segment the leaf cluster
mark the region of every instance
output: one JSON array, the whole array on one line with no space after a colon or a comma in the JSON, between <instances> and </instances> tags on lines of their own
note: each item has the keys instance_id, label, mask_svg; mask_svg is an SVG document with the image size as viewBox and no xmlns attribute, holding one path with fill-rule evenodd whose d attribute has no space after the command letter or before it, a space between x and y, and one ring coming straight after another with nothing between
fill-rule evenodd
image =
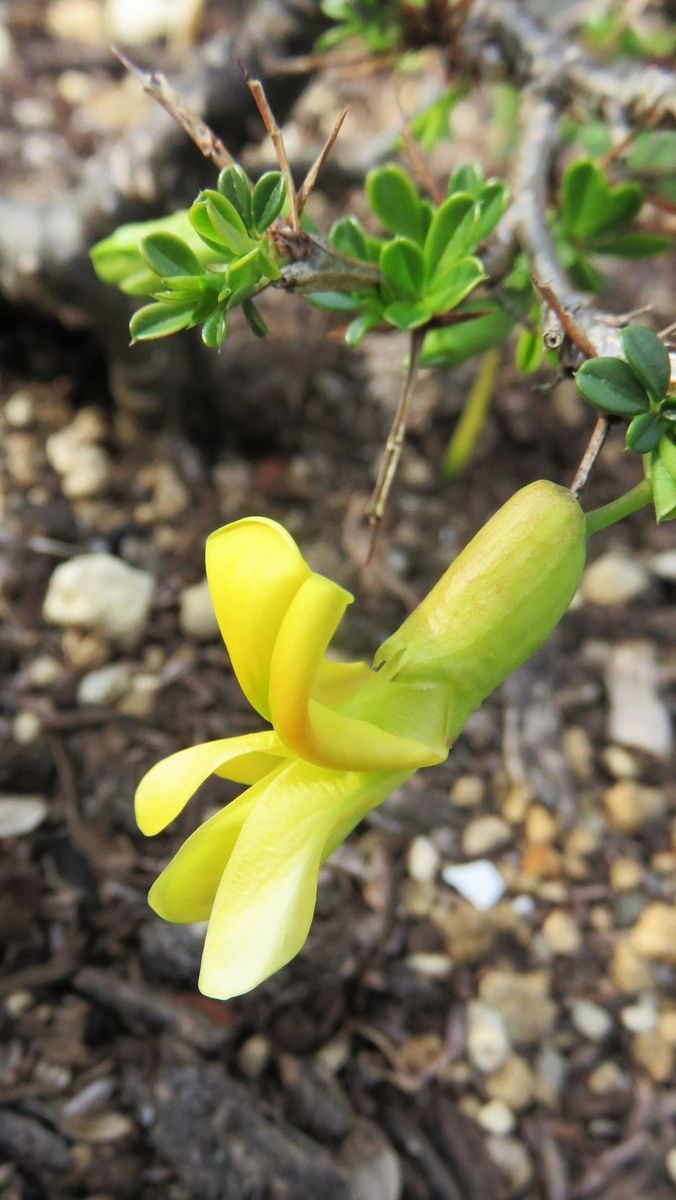
<instances>
[{"instance_id":1,"label":"leaf cluster","mask_svg":"<svg viewBox=\"0 0 676 1200\"><path fill-rule=\"evenodd\" d=\"M387 53L397 48L402 41L401 0L326 0L322 0L321 9L335 24L320 37L316 44L318 50L326 50L354 38L360 40L371 54Z\"/></svg>"},{"instance_id":2,"label":"leaf cluster","mask_svg":"<svg viewBox=\"0 0 676 1200\"><path fill-rule=\"evenodd\" d=\"M576 375L576 386L588 403L605 414L628 421L626 444L628 449L645 456L646 470L651 480L657 520L676 518L676 397L669 394L671 366L669 355L661 339L644 327L635 325L624 328L620 336L626 360L608 357L596 357L585 362Z\"/></svg>"},{"instance_id":3,"label":"leaf cluster","mask_svg":"<svg viewBox=\"0 0 676 1200\"><path fill-rule=\"evenodd\" d=\"M588 158L574 160L567 167L562 177L560 211L554 226L554 235L560 260L577 286L584 290L599 291L604 283L602 274L589 258L596 256L618 256L632 259L654 255L670 247L670 237L634 229L633 223L644 202L645 192L640 182L628 181L612 184L598 165Z\"/></svg>"}]
</instances>

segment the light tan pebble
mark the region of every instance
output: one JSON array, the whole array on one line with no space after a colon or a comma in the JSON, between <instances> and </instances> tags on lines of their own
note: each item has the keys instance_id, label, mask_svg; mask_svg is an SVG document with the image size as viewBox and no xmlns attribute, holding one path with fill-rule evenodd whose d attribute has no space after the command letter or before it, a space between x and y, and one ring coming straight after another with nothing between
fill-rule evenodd
<instances>
[{"instance_id":1,"label":"light tan pebble","mask_svg":"<svg viewBox=\"0 0 676 1200\"><path fill-rule=\"evenodd\" d=\"M127 45L139 45L154 41L160 38L169 37L185 45L199 17L203 0L146 0L140 5L137 0L105 0L104 8L106 33L109 38Z\"/></svg>"},{"instance_id":2,"label":"light tan pebble","mask_svg":"<svg viewBox=\"0 0 676 1200\"><path fill-rule=\"evenodd\" d=\"M0 25L0 72L4 72L11 66L15 54L15 50L13 42L8 30L4 25Z\"/></svg>"},{"instance_id":3,"label":"light tan pebble","mask_svg":"<svg viewBox=\"0 0 676 1200\"><path fill-rule=\"evenodd\" d=\"M536 1097L540 1102L551 1108L557 1108L568 1074L568 1064L566 1059L552 1046L545 1045L538 1054L535 1063L536 1085L535 1091Z\"/></svg>"},{"instance_id":4,"label":"light tan pebble","mask_svg":"<svg viewBox=\"0 0 676 1200\"><path fill-rule=\"evenodd\" d=\"M479 1099L475 1095L467 1094L461 1097L458 1102L458 1107L463 1114L473 1120L477 1119L481 1106Z\"/></svg>"},{"instance_id":5,"label":"light tan pebble","mask_svg":"<svg viewBox=\"0 0 676 1200\"><path fill-rule=\"evenodd\" d=\"M462 836L462 848L465 855L470 858L480 858L503 847L511 840L512 831L505 819L493 814L487 814L473 819L464 830Z\"/></svg>"},{"instance_id":6,"label":"light tan pebble","mask_svg":"<svg viewBox=\"0 0 676 1200\"><path fill-rule=\"evenodd\" d=\"M631 946L642 958L676 964L676 907L665 903L656 902L651 904L645 909L629 934Z\"/></svg>"},{"instance_id":7,"label":"light tan pebble","mask_svg":"<svg viewBox=\"0 0 676 1200\"><path fill-rule=\"evenodd\" d=\"M237 1057L238 1065L243 1074L249 1079L258 1079L270 1061L272 1049L269 1039L261 1034L253 1034L243 1042L239 1049Z\"/></svg>"},{"instance_id":8,"label":"light tan pebble","mask_svg":"<svg viewBox=\"0 0 676 1200\"><path fill-rule=\"evenodd\" d=\"M541 804L535 804L528 810L525 822L525 833L526 839L530 845L549 843L555 841L560 832L560 825L555 816Z\"/></svg>"},{"instance_id":9,"label":"light tan pebble","mask_svg":"<svg viewBox=\"0 0 676 1200\"><path fill-rule=\"evenodd\" d=\"M26 392L17 391L10 396L6 402L4 411L7 422L12 428L23 429L30 425L35 418L35 405L32 397Z\"/></svg>"},{"instance_id":10,"label":"light tan pebble","mask_svg":"<svg viewBox=\"0 0 676 1200\"><path fill-rule=\"evenodd\" d=\"M670 759L673 740L669 711L660 693L661 681L660 663L654 642L634 641L620 644L612 647L605 669L605 683L608 696L608 733L610 741L648 753L663 761Z\"/></svg>"},{"instance_id":11,"label":"light tan pebble","mask_svg":"<svg viewBox=\"0 0 676 1200\"><path fill-rule=\"evenodd\" d=\"M549 903L558 904L563 904L568 897L568 889L566 885L556 880L545 880L538 885L537 893L540 899Z\"/></svg>"},{"instance_id":12,"label":"light tan pebble","mask_svg":"<svg viewBox=\"0 0 676 1200\"><path fill-rule=\"evenodd\" d=\"M29 710L21 710L16 715L12 723L12 735L15 742L20 745L28 745L37 740L42 731L42 724L40 719L37 714Z\"/></svg>"},{"instance_id":13,"label":"light tan pebble","mask_svg":"<svg viewBox=\"0 0 676 1200\"><path fill-rule=\"evenodd\" d=\"M110 477L110 459L105 450L96 444L79 447L76 463L62 476L62 490L64 495L71 499L85 499L100 495L107 487Z\"/></svg>"},{"instance_id":14,"label":"light tan pebble","mask_svg":"<svg viewBox=\"0 0 676 1200\"><path fill-rule=\"evenodd\" d=\"M601 1041L611 1033L613 1026L612 1017L607 1011L594 1002L584 999L578 999L573 1002L571 1010L571 1020L577 1031L584 1037L592 1041Z\"/></svg>"},{"instance_id":15,"label":"light tan pebble","mask_svg":"<svg viewBox=\"0 0 676 1200\"><path fill-rule=\"evenodd\" d=\"M12 481L22 488L31 488L37 481L41 460L41 453L37 442L33 434L25 432L15 432L5 436L5 445L7 469Z\"/></svg>"},{"instance_id":16,"label":"light tan pebble","mask_svg":"<svg viewBox=\"0 0 676 1200\"><path fill-rule=\"evenodd\" d=\"M29 664L27 670L30 686L37 690L45 689L51 686L60 676L62 669L60 662L55 658L49 655L40 655Z\"/></svg>"},{"instance_id":17,"label":"light tan pebble","mask_svg":"<svg viewBox=\"0 0 676 1200\"><path fill-rule=\"evenodd\" d=\"M595 1095L604 1096L628 1089L631 1085L631 1081L625 1072L613 1060L604 1060L591 1073L588 1079L589 1090Z\"/></svg>"},{"instance_id":18,"label":"light tan pebble","mask_svg":"<svg viewBox=\"0 0 676 1200\"><path fill-rule=\"evenodd\" d=\"M102 666L110 659L111 651L109 643L98 633L84 633L75 629L67 629L62 636L61 644L65 658L70 667L77 671L83 671L92 670Z\"/></svg>"},{"instance_id":19,"label":"light tan pebble","mask_svg":"<svg viewBox=\"0 0 676 1200\"><path fill-rule=\"evenodd\" d=\"M665 1165L667 1173L670 1179L676 1184L676 1146L667 1153Z\"/></svg>"},{"instance_id":20,"label":"light tan pebble","mask_svg":"<svg viewBox=\"0 0 676 1200\"><path fill-rule=\"evenodd\" d=\"M425 883L408 879L403 882L402 891L402 908L406 915L420 917L428 916L435 899L435 887L430 881Z\"/></svg>"},{"instance_id":21,"label":"light tan pebble","mask_svg":"<svg viewBox=\"0 0 676 1200\"><path fill-rule=\"evenodd\" d=\"M421 952L409 956L406 960L407 965L419 974L428 978L446 978L452 973L453 963L451 957L441 952Z\"/></svg>"},{"instance_id":22,"label":"light tan pebble","mask_svg":"<svg viewBox=\"0 0 676 1200\"><path fill-rule=\"evenodd\" d=\"M655 997L650 993L645 993L634 1004L626 1006L620 1011L620 1019L624 1027L630 1032L635 1034L653 1032L657 1023L657 1010Z\"/></svg>"},{"instance_id":23,"label":"light tan pebble","mask_svg":"<svg viewBox=\"0 0 676 1200\"><path fill-rule=\"evenodd\" d=\"M533 1100L535 1089L535 1080L532 1070L527 1062L521 1055L511 1054L499 1070L489 1075L486 1079L486 1087L488 1094L492 1099L501 1100L515 1111L520 1111L528 1106Z\"/></svg>"},{"instance_id":24,"label":"light tan pebble","mask_svg":"<svg viewBox=\"0 0 676 1200\"><path fill-rule=\"evenodd\" d=\"M515 1118L513 1113L502 1100L493 1099L482 1106L477 1115L478 1124L486 1132L493 1135L504 1136L513 1132L515 1125Z\"/></svg>"},{"instance_id":25,"label":"light tan pebble","mask_svg":"<svg viewBox=\"0 0 676 1200\"><path fill-rule=\"evenodd\" d=\"M56 81L56 89L59 96L66 103L72 106L78 106L86 102L92 91L92 83L86 72L76 69L67 69L59 74Z\"/></svg>"},{"instance_id":26,"label":"light tan pebble","mask_svg":"<svg viewBox=\"0 0 676 1200\"><path fill-rule=\"evenodd\" d=\"M532 1160L524 1144L516 1138L491 1135L486 1138L486 1146L489 1154L495 1164L507 1179L513 1195L519 1195L532 1179L534 1169Z\"/></svg>"},{"instance_id":27,"label":"light tan pebble","mask_svg":"<svg viewBox=\"0 0 676 1200\"><path fill-rule=\"evenodd\" d=\"M609 774L617 779L634 778L638 775L639 767L635 757L624 747L616 745L608 745L602 753L602 762Z\"/></svg>"},{"instance_id":28,"label":"light tan pebble","mask_svg":"<svg viewBox=\"0 0 676 1200\"><path fill-rule=\"evenodd\" d=\"M154 710L160 685L160 680L158 676L151 674L139 674L132 678L129 689L122 697L118 705L119 711L127 716L142 717L150 715Z\"/></svg>"},{"instance_id":29,"label":"light tan pebble","mask_svg":"<svg viewBox=\"0 0 676 1200\"><path fill-rule=\"evenodd\" d=\"M112 663L108 665L86 674L80 681L77 693L77 701L79 705L107 705L112 704L124 696L130 687L131 679L129 669L121 663Z\"/></svg>"},{"instance_id":30,"label":"light tan pebble","mask_svg":"<svg viewBox=\"0 0 676 1200\"><path fill-rule=\"evenodd\" d=\"M64 626L81 626L98 631L126 648L130 648L137 643L145 629L155 589L155 581L150 573L131 566L120 558L104 552L95 552L77 556L57 566L50 579L43 606L43 616L49 622Z\"/></svg>"},{"instance_id":31,"label":"light tan pebble","mask_svg":"<svg viewBox=\"0 0 676 1200\"><path fill-rule=\"evenodd\" d=\"M577 779L583 782L590 778L593 770L594 756L593 746L588 733L582 726L570 726L564 730L562 737L562 746L565 758L572 769Z\"/></svg>"},{"instance_id":32,"label":"light tan pebble","mask_svg":"<svg viewBox=\"0 0 676 1200\"><path fill-rule=\"evenodd\" d=\"M564 956L571 956L578 953L582 944L582 939L579 929L570 915L561 909L552 911L545 919L542 928L543 935L551 948L555 953Z\"/></svg>"},{"instance_id":33,"label":"light tan pebble","mask_svg":"<svg viewBox=\"0 0 676 1200\"><path fill-rule=\"evenodd\" d=\"M642 785L630 779L621 779L604 793L603 800L609 825L612 830L623 833L635 833L647 824L663 815L665 808L665 796L660 790Z\"/></svg>"},{"instance_id":34,"label":"light tan pebble","mask_svg":"<svg viewBox=\"0 0 676 1200\"><path fill-rule=\"evenodd\" d=\"M184 588L179 595L179 624L182 632L187 636L199 641L208 641L216 639L220 633L207 580L205 579L198 583Z\"/></svg>"},{"instance_id":35,"label":"light tan pebble","mask_svg":"<svg viewBox=\"0 0 676 1200\"><path fill-rule=\"evenodd\" d=\"M526 818L532 799L532 791L527 785L518 783L511 787L501 804L501 814L510 824L515 825L521 824Z\"/></svg>"},{"instance_id":36,"label":"light tan pebble","mask_svg":"<svg viewBox=\"0 0 676 1200\"><path fill-rule=\"evenodd\" d=\"M665 1083L672 1079L674 1067L674 1052L672 1047L655 1032L643 1032L636 1035L632 1043L632 1055L635 1061L646 1070L652 1079L657 1083Z\"/></svg>"},{"instance_id":37,"label":"light tan pebble","mask_svg":"<svg viewBox=\"0 0 676 1200\"><path fill-rule=\"evenodd\" d=\"M609 971L612 981L619 990L630 995L638 994L650 988L654 983L652 971L649 965L636 951L627 938L622 938L615 946L610 962Z\"/></svg>"},{"instance_id":38,"label":"light tan pebble","mask_svg":"<svg viewBox=\"0 0 676 1200\"><path fill-rule=\"evenodd\" d=\"M3 1002L3 1008L6 1013L11 1019L15 1019L19 1018L33 1006L35 999L34 995L30 992L25 990L18 990L7 995Z\"/></svg>"},{"instance_id":39,"label":"light tan pebble","mask_svg":"<svg viewBox=\"0 0 676 1200\"><path fill-rule=\"evenodd\" d=\"M440 857L438 849L430 838L423 835L419 835L413 839L409 846L407 856L407 871L410 878L418 882L429 882L433 881L439 869L440 863Z\"/></svg>"},{"instance_id":40,"label":"light tan pebble","mask_svg":"<svg viewBox=\"0 0 676 1200\"><path fill-rule=\"evenodd\" d=\"M349 1063L352 1057L352 1041L350 1036L344 1029L318 1050L315 1056L318 1062L333 1074L337 1073Z\"/></svg>"},{"instance_id":41,"label":"light tan pebble","mask_svg":"<svg viewBox=\"0 0 676 1200\"><path fill-rule=\"evenodd\" d=\"M598 849L600 844L600 835L595 829L587 825L580 825L573 829L566 840L565 848L566 856L573 858L584 858L595 853Z\"/></svg>"},{"instance_id":42,"label":"light tan pebble","mask_svg":"<svg viewBox=\"0 0 676 1200\"><path fill-rule=\"evenodd\" d=\"M660 1036L669 1044L676 1047L676 1008L661 1013L658 1019L657 1029Z\"/></svg>"},{"instance_id":43,"label":"light tan pebble","mask_svg":"<svg viewBox=\"0 0 676 1200\"><path fill-rule=\"evenodd\" d=\"M586 602L601 606L618 607L626 604L644 591L650 580L649 573L643 565L628 554L613 549L604 553L594 562L588 566L584 574L581 587L582 596Z\"/></svg>"},{"instance_id":44,"label":"light tan pebble","mask_svg":"<svg viewBox=\"0 0 676 1200\"><path fill-rule=\"evenodd\" d=\"M651 868L656 874L670 876L676 869L676 851L672 850L657 851L651 856L650 863Z\"/></svg>"},{"instance_id":45,"label":"light tan pebble","mask_svg":"<svg viewBox=\"0 0 676 1200\"><path fill-rule=\"evenodd\" d=\"M47 9L45 20L47 31L55 37L76 41L88 45L95 45L103 43L105 36L102 9L97 0L52 0Z\"/></svg>"},{"instance_id":46,"label":"light tan pebble","mask_svg":"<svg viewBox=\"0 0 676 1200\"><path fill-rule=\"evenodd\" d=\"M483 781L479 776L471 775L466 775L460 777L450 789L449 798L454 805L463 808L474 808L481 804L485 793L485 786Z\"/></svg>"},{"instance_id":47,"label":"light tan pebble","mask_svg":"<svg viewBox=\"0 0 676 1200\"><path fill-rule=\"evenodd\" d=\"M588 918L590 926L596 931L602 933L607 933L614 927L614 917L611 909L603 905L593 905L589 910Z\"/></svg>"},{"instance_id":48,"label":"light tan pebble","mask_svg":"<svg viewBox=\"0 0 676 1200\"><path fill-rule=\"evenodd\" d=\"M489 969L482 977L479 990L481 1000L487 1005L497 1010L503 1017L510 1040L516 1045L527 1045L537 1043L551 1027L558 1009L550 997L550 974L543 970L521 974L501 969Z\"/></svg>"},{"instance_id":49,"label":"light tan pebble","mask_svg":"<svg viewBox=\"0 0 676 1200\"><path fill-rule=\"evenodd\" d=\"M561 876L563 869L563 862L561 854L550 844L541 843L530 846L526 851L521 861L521 867L525 876L529 876L535 879L556 879Z\"/></svg>"},{"instance_id":50,"label":"light tan pebble","mask_svg":"<svg viewBox=\"0 0 676 1200\"><path fill-rule=\"evenodd\" d=\"M190 494L187 488L173 467L168 463L161 463L156 467L154 481L154 490L152 504L154 518L162 520L171 520L185 510L190 500Z\"/></svg>"},{"instance_id":51,"label":"light tan pebble","mask_svg":"<svg viewBox=\"0 0 676 1200\"><path fill-rule=\"evenodd\" d=\"M609 874L611 888L615 891L630 891L639 887L643 879L643 869L641 863L631 858L624 857L618 859L611 863Z\"/></svg>"},{"instance_id":52,"label":"light tan pebble","mask_svg":"<svg viewBox=\"0 0 676 1200\"><path fill-rule=\"evenodd\" d=\"M499 1012L480 1001L474 1001L469 1004L467 1011L467 1043L469 1058L476 1069L485 1074L492 1074L504 1064L510 1052L510 1043L505 1023Z\"/></svg>"}]
</instances>

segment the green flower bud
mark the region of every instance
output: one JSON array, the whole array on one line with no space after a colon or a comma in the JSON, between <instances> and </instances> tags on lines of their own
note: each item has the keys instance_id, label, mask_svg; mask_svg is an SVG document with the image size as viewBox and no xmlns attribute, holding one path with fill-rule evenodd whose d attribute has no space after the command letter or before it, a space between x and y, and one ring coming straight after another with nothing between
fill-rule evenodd
<instances>
[{"instance_id":1,"label":"green flower bud","mask_svg":"<svg viewBox=\"0 0 676 1200\"><path fill-rule=\"evenodd\" d=\"M469 712L478 707L485 697L545 641L565 612L579 585L585 559L586 538L584 513L569 490L547 481L536 481L513 495L473 538L418 607L377 652L375 666L384 666L391 679L443 684L450 688L452 713L449 740L456 736Z\"/></svg>"}]
</instances>

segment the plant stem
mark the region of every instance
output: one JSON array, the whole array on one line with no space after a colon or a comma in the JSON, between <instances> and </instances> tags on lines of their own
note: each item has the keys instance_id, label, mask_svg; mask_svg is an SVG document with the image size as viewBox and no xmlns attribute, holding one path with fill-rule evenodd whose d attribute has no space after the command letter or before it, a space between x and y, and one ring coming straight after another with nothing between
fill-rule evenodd
<instances>
[{"instance_id":1,"label":"plant stem","mask_svg":"<svg viewBox=\"0 0 676 1200\"><path fill-rule=\"evenodd\" d=\"M488 412L495 387L500 358L500 349L496 347L486 352L482 358L470 392L445 452L443 463L443 473L446 478L451 478L462 472L473 452L478 438L485 425Z\"/></svg>"},{"instance_id":2,"label":"plant stem","mask_svg":"<svg viewBox=\"0 0 676 1200\"><path fill-rule=\"evenodd\" d=\"M592 469L605 443L610 427L609 419L604 415L598 415L596 422L582 459L578 467L573 481L570 489L577 500L579 498L587 482Z\"/></svg>"},{"instance_id":3,"label":"plant stem","mask_svg":"<svg viewBox=\"0 0 676 1200\"><path fill-rule=\"evenodd\" d=\"M644 480L613 501L592 511L586 515L587 532L588 536L600 531L621 520L649 504L652 499L652 490L648 479Z\"/></svg>"}]
</instances>

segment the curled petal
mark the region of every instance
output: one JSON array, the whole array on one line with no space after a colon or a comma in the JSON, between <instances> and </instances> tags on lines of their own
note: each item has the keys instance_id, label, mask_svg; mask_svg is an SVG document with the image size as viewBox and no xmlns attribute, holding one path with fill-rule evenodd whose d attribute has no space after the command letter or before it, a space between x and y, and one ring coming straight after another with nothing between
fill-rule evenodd
<instances>
[{"instance_id":1,"label":"curled petal","mask_svg":"<svg viewBox=\"0 0 676 1200\"><path fill-rule=\"evenodd\" d=\"M256 516L232 523L211 534L206 542L206 570L209 588L220 630L229 653L233 668L244 694L255 709L266 719L270 719L268 692L270 661L278 631L293 597L311 573L291 536L277 522Z\"/></svg>"},{"instance_id":2,"label":"curled petal","mask_svg":"<svg viewBox=\"0 0 676 1200\"><path fill-rule=\"evenodd\" d=\"M285 750L272 730L237 737L220 739L181 750L153 765L140 782L135 797L135 812L137 823L142 832L149 836L159 833L180 813L192 796L211 774L216 773L233 781L249 784L257 781L277 765Z\"/></svg>"},{"instance_id":3,"label":"curled petal","mask_svg":"<svg viewBox=\"0 0 676 1200\"><path fill-rule=\"evenodd\" d=\"M324 857L372 807L405 779L408 772L357 773L328 771L292 761L250 791L256 797L239 835L219 885L210 918L200 975L200 988L206 995L226 999L250 990L289 961L305 942L315 907L318 869Z\"/></svg>"},{"instance_id":4,"label":"curled petal","mask_svg":"<svg viewBox=\"0 0 676 1200\"><path fill-rule=\"evenodd\" d=\"M312 574L299 588L281 624L271 659L269 695L272 721L282 741L296 754L308 762L338 770L359 771L411 769L441 761L446 755L446 748L434 748L399 733L395 734L377 724L330 709L313 697L324 653L351 597L344 589L319 575Z\"/></svg>"}]
</instances>

